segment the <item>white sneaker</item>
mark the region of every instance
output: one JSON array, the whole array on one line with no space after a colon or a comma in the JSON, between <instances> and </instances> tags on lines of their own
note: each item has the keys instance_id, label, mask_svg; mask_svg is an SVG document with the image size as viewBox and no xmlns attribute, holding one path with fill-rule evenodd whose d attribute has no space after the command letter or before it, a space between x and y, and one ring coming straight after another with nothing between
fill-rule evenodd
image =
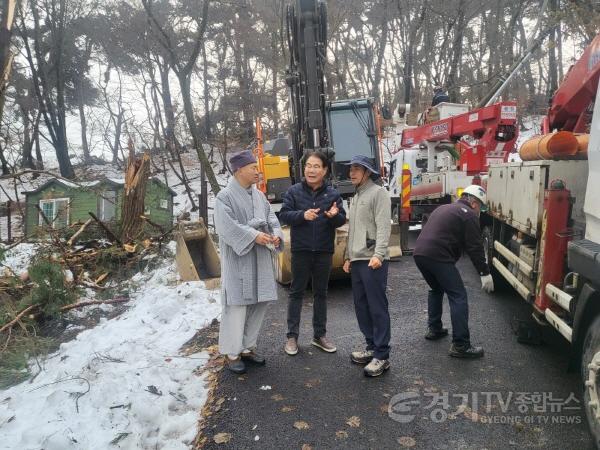
<instances>
[{"instance_id":1,"label":"white sneaker","mask_svg":"<svg viewBox=\"0 0 600 450\"><path fill-rule=\"evenodd\" d=\"M356 364L368 364L373 358L373 351L371 350L363 350L361 351L355 351L351 353L351 361Z\"/></svg>"},{"instance_id":2,"label":"white sneaker","mask_svg":"<svg viewBox=\"0 0 600 450\"><path fill-rule=\"evenodd\" d=\"M364 368L365 375L371 377L375 377L381 375L382 373L390 368L389 360L380 360L374 357L369 364Z\"/></svg>"}]
</instances>

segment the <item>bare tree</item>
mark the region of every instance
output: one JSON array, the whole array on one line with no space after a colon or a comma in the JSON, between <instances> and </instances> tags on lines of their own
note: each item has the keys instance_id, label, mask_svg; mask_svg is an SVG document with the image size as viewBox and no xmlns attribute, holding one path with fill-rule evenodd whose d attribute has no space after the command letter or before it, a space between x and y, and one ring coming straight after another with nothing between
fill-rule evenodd
<instances>
[{"instance_id":1,"label":"bare tree","mask_svg":"<svg viewBox=\"0 0 600 450\"><path fill-rule=\"evenodd\" d=\"M192 18L197 28L193 42L192 50L186 58L178 54L178 49L173 40L175 36L167 32L165 26L161 24L153 12L153 0L141 0L148 15L150 24L156 39L169 55L171 68L177 76L180 87L187 122L197 154L202 166L202 177L207 176L214 194L218 193L220 189L217 179L207 157L202 144L200 129L197 123L191 97L191 77L201 50L207 26L209 7L210 0L204 0L199 17L194 14ZM208 224L208 209L206 184L201 182L201 198L200 213Z\"/></svg>"},{"instance_id":2,"label":"bare tree","mask_svg":"<svg viewBox=\"0 0 600 450\"><path fill-rule=\"evenodd\" d=\"M16 0L3 0L0 4L2 4L2 11L0 11L0 122L2 121L4 106L5 92L10 75L12 65L13 55L10 50L10 46L16 6Z\"/></svg>"},{"instance_id":3,"label":"bare tree","mask_svg":"<svg viewBox=\"0 0 600 450\"><path fill-rule=\"evenodd\" d=\"M38 103L56 153L61 175L66 178L74 178L75 174L70 161L66 131L65 76L64 77L65 63L63 59L65 32L67 24L67 11L66 0L58 0L58 4L54 3L48 10L38 0L30 0L29 5L33 20L33 26L31 30L27 28L24 11L21 11L21 19L20 34L25 46L27 60L31 71ZM43 22L48 25L48 31L50 47L50 58L46 57L42 40L42 20L40 16L41 11L45 14ZM33 44L33 51L30 44L30 38Z\"/></svg>"}]
</instances>

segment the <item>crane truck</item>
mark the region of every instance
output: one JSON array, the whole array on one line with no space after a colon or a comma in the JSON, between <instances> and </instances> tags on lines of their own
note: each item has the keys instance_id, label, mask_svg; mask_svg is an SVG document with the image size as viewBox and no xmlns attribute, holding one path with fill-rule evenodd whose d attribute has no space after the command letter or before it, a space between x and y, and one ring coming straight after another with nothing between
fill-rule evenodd
<instances>
[{"instance_id":1,"label":"crane truck","mask_svg":"<svg viewBox=\"0 0 600 450\"><path fill-rule=\"evenodd\" d=\"M472 184L481 184L481 179L491 164L507 161L510 153L514 148L518 135L516 124L516 101L506 101L470 110L467 105L452 103L441 103L430 109L428 115L436 120L426 120L420 126L405 128L402 132L398 150L390 160L389 183L393 204L398 208L400 201L401 170L407 163L412 175L412 187L410 192L411 222L419 222L425 220L432 211L441 204L450 203L458 198L463 188Z\"/></svg>"},{"instance_id":2,"label":"crane truck","mask_svg":"<svg viewBox=\"0 0 600 450\"><path fill-rule=\"evenodd\" d=\"M526 301L531 304L533 318L542 325L555 328L571 345L570 364L580 370L583 384L583 401L591 432L596 444L600 446L600 149L600 92L598 88L600 75L600 35L598 35L570 70L554 95L542 129L548 134L533 138L521 147L520 154L525 161L490 165L487 181L488 211L481 217L488 260L496 284L508 284ZM552 140L559 145L552 148Z\"/></svg>"}]
</instances>

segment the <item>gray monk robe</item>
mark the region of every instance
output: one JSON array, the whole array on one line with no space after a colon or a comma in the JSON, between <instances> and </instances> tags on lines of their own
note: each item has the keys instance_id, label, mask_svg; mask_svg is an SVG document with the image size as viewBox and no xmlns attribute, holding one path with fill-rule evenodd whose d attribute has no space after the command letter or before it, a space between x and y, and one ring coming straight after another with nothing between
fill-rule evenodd
<instances>
[{"instance_id":1,"label":"gray monk robe","mask_svg":"<svg viewBox=\"0 0 600 450\"><path fill-rule=\"evenodd\" d=\"M281 251L283 247L283 236L279 222L264 195L254 187L246 189L240 185L236 178L232 176L226 188L218 193L215 205L215 226L219 237L222 271L221 301L223 306L220 329L219 342L220 353L235 356L246 350L254 349L268 302L277 300L277 291L271 250L265 246L254 243L256 238L261 231L281 238L281 245L272 251Z\"/></svg>"}]
</instances>

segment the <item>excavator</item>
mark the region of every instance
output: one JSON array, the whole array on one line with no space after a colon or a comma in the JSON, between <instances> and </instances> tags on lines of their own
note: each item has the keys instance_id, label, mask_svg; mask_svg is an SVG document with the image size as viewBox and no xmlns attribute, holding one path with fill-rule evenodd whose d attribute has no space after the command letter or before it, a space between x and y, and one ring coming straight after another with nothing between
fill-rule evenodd
<instances>
[{"instance_id":1,"label":"excavator","mask_svg":"<svg viewBox=\"0 0 600 450\"><path fill-rule=\"evenodd\" d=\"M327 57L327 9L325 0L296 0L288 5L286 18L289 61L286 77L290 102L291 136L291 148L287 158L279 156L277 160L264 149L261 129L256 151L261 172L260 187L272 203L280 202L282 190L301 180L303 175L303 159L308 152L317 150L326 154L330 161L329 181L345 199L353 195L354 189L349 178L349 168L346 164L356 155L365 155L372 159L375 168L384 176L385 170L381 143L380 124L381 116L378 104L373 98L331 99L327 97L324 74ZM342 270L345 245L348 230L345 224L336 231L332 271L332 278L348 276ZM278 256L276 277L281 284L288 284L291 280L291 264L290 245L285 245L287 250ZM392 256L400 256L398 227L393 225L390 252ZM282 167L289 167L289 181L280 175L273 178L268 175L283 172ZM289 243L289 229L284 227L285 240ZM257 122L257 132L261 126Z\"/></svg>"}]
</instances>

